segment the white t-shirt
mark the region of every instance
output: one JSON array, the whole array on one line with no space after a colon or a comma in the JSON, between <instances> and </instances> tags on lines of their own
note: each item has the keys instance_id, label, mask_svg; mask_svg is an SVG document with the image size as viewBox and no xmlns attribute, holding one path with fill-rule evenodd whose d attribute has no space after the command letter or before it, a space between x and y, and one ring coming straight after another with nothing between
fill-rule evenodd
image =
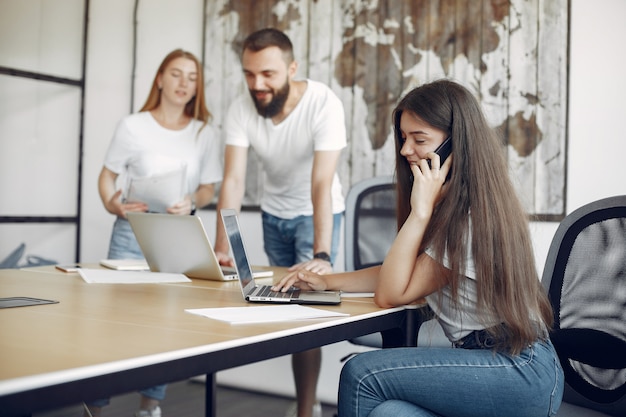
<instances>
[{"instance_id":1,"label":"white t-shirt","mask_svg":"<svg viewBox=\"0 0 626 417\"><path fill-rule=\"evenodd\" d=\"M465 278L460 284L458 289L459 301L458 308L453 302L450 286L447 286L442 289L442 295L436 292L425 297L428 304L434 312L446 335L451 342L457 341L465 336L475 330L480 330L500 324L501 321L493 317L486 320L487 325L485 326L485 320L479 321L479 315L476 309L477 305L477 291L475 266L470 247L466 262ZM450 268L450 262L444 254L443 264L446 268ZM428 247L425 252L434 259L434 255Z\"/></svg>"},{"instance_id":2,"label":"white t-shirt","mask_svg":"<svg viewBox=\"0 0 626 417\"><path fill-rule=\"evenodd\" d=\"M128 176L135 178L147 177L166 173L186 165L187 185L186 194L194 193L200 184L213 184L222 180L221 146L218 135L211 126L206 125L200 130L202 123L194 118L183 130L170 130L163 127L154 119L150 112L142 112L126 116L119 122L105 157L104 166L120 176L118 183L124 184Z\"/></svg>"},{"instance_id":3,"label":"white t-shirt","mask_svg":"<svg viewBox=\"0 0 626 417\"><path fill-rule=\"evenodd\" d=\"M269 119L259 115L248 92L237 98L230 106L226 121L226 144L244 147L252 147L262 163L265 177L261 208L270 214L285 219L291 219L300 215L313 215L311 196L311 179L314 151L341 150L347 145L343 105L337 96L325 84L307 79L307 88L296 108L277 126ZM342 213L345 208L341 185L337 174L335 171L332 187L332 213Z\"/></svg>"}]
</instances>

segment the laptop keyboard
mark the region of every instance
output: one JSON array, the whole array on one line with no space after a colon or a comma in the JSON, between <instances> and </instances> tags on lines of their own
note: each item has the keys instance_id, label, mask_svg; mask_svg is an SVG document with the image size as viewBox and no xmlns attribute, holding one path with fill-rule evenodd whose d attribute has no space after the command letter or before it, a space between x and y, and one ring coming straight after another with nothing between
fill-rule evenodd
<instances>
[{"instance_id":1,"label":"laptop keyboard","mask_svg":"<svg viewBox=\"0 0 626 417\"><path fill-rule=\"evenodd\" d=\"M281 298L298 298L300 293L299 289L287 291L287 292L279 292L270 290L273 287L269 286L262 286L256 295L264 297Z\"/></svg>"}]
</instances>

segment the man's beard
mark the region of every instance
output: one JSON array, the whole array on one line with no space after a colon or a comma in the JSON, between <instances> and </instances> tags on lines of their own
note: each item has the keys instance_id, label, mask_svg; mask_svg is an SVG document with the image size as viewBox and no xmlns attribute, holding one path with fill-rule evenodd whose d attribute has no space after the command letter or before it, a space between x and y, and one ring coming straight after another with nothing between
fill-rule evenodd
<instances>
[{"instance_id":1,"label":"man's beard","mask_svg":"<svg viewBox=\"0 0 626 417\"><path fill-rule=\"evenodd\" d=\"M290 88L288 80L279 90L271 90L272 95L272 99L269 103L265 104L257 100L255 93L259 90L249 90L256 108L259 115L265 118L272 118L281 112L287 100L289 94Z\"/></svg>"}]
</instances>

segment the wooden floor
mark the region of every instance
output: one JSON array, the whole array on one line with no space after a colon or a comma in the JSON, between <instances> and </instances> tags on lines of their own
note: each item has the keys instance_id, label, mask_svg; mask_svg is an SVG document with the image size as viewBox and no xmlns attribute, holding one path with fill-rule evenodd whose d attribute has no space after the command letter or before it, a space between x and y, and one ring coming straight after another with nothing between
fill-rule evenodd
<instances>
[{"instance_id":1,"label":"wooden floor","mask_svg":"<svg viewBox=\"0 0 626 417\"><path fill-rule=\"evenodd\" d=\"M218 386L216 395L217 399L217 417L282 417L294 399L240 390L226 387ZM162 417L203 417L205 385L201 383L190 380L169 384L167 391L167 396L161 405ZM103 410L103 417L132 417L137 408L139 397L138 393L131 393L112 398L111 404ZM32 417L83 417L82 405L74 406L43 413L36 413ZM323 417L333 417L336 413L336 407L323 404Z\"/></svg>"}]
</instances>

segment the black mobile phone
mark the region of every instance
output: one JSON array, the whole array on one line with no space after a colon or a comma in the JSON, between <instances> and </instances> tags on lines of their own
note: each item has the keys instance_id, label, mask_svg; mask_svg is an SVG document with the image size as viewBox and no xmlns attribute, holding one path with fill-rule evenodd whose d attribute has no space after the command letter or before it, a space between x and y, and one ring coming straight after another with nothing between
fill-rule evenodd
<instances>
[{"instance_id":1,"label":"black mobile phone","mask_svg":"<svg viewBox=\"0 0 626 417\"><path fill-rule=\"evenodd\" d=\"M450 137L449 137L444 140L444 142L434 151L439 155L440 159L440 166L442 166L443 165L445 161L451 153L452 149L452 142ZM431 164L431 160L429 158L428 163L429 167L432 168Z\"/></svg>"}]
</instances>

